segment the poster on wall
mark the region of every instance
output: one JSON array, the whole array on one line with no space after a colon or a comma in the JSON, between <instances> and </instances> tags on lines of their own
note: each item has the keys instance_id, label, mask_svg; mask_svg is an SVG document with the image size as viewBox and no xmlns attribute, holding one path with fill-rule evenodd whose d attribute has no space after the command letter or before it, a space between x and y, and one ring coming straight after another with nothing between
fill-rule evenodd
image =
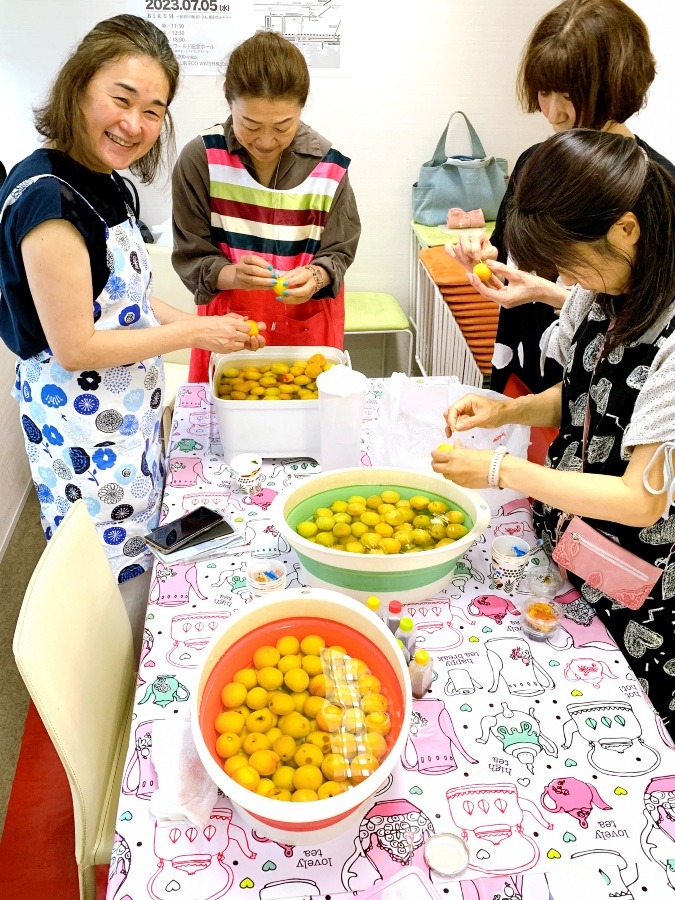
<instances>
[{"instance_id":1,"label":"poster on wall","mask_svg":"<svg viewBox=\"0 0 675 900\"><path fill-rule=\"evenodd\" d=\"M344 6L352 0L318 0L307 2L296 0L270 0L264 3L244 0L126 0L126 11L150 21L165 32L177 57L184 75L201 76L222 74L226 57L233 47L259 30L277 31L299 47L313 76L345 75L342 39Z\"/></svg>"}]
</instances>

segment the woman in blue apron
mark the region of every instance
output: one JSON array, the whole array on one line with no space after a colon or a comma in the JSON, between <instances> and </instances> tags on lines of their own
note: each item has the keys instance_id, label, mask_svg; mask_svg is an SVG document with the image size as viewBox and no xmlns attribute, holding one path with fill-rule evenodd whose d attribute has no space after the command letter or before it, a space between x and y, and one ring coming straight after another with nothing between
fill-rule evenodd
<instances>
[{"instance_id":1,"label":"woman in blue apron","mask_svg":"<svg viewBox=\"0 0 675 900\"><path fill-rule=\"evenodd\" d=\"M161 353L194 345L221 352L263 344L262 339L250 339L244 319L235 315L207 321L181 312L153 298L150 264L137 223L126 202L123 182L116 172L128 168L144 182L152 181L173 134L168 108L178 84L178 64L163 32L136 16L122 15L100 22L83 40L58 74L45 105L36 111L34 122L46 145L13 167L0 192L0 337L18 357L15 389L26 447L48 540L74 500L83 498L94 520L115 575L122 585L149 568L150 558L141 536L157 523L163 482L160 436L164 383Z\"/></svg>"}]
</instances>

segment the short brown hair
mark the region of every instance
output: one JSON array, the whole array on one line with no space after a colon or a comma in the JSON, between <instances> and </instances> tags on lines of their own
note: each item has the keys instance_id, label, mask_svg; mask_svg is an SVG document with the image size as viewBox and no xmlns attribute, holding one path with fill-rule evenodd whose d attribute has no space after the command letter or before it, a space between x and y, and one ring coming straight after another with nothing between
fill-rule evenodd
<instances>
[{"instance_id":1,"label":"short brown hair","mask_svg":"<svg viewBox=\"0 0 675 900\"><path fill-rule=\"evenodd\" d=\"M157 62L165 73L169 88L167 105L171 103L177 89L179 76L179 65L165 34L153 24L137 16L123 14L99 22L83 39L61 68L52 85L45 104L34 110L34 121L37 131L58 149L68 153L80 146L84 133L81 104L90 81L108 63L129 56L146 56ZM173 121L167 108L160 137L146 155L132 164L129 169L144 183L152 181L156 174L166 149L173 155L175 141Z\"/></svg>"},{"instance_id":2,"label":"short brown hair","mask_svg":"<svg viewBox=\"0 0 675 900\"><path fill-rule=\"evenodd\" d=\"M278 33L269 31L259 31L235 48L229 57L226 69L224 91L228 104L243 96L268 100L287 99L297 100L303 108L309 94L310 78L305 57L295 45Z\"/></svg>"},{"instance_id":3,"label":"short brown hair","mask_svg":"<svg viewBox=\"0 0 675 900\"><path fill-rule=\"evenodd\" d=\"M647 92L656 74L655 61L650 48L647 28L639 16L621 0L565 0L541 18L531 34L522 56L517 81L517 94L523 108L528 112L539 112L538 91L551 91L568 94L575 110L577 127L601 128L610 121L623 123L645 105Z\"/></svg>"}]
</instances>

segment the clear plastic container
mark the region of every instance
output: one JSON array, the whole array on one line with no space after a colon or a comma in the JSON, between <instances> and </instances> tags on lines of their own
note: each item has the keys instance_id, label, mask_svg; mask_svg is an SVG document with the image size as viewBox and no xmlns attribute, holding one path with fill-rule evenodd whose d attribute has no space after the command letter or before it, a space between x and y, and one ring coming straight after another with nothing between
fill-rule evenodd
<instances>
[{"instance_id":1,"label":"clear plastic container","mask_svg":"<svg viewBox=\"0 0 675 900\"><path fill-rule=\"evenodd\" d=\"M562 613L562 607L548 599L539 597L528 597L521 606L521 627L524 633L532 640L545 640L554 635L558 628Z\"/></svg>"},{"instance_id":2,"label":"clear plastic container","mask_svg":"<svg viewBox=\"0 0 675 900\"><path fill-rule=\"evenodd\" d=\"M360 466L361 458L361 439L363 414L368 380L365 375L352 369L348 366L338 365L320 374L317 379L320 425L321 466L324 471Z\"/></svg>"},{"instance_id":3,"label":"clear plastic container","mask_svg":"<svg viewBox=\"0 0 675 900\"><path fill-rule=\"evenodd\" d=\"M285 589L286 581L286 569L283 563L275 560L253 559L249 562L247 569L247 585L252 594L257 597L263 597L273 592Z\"/></svg>"},{"instance_id":4,"label":"clear plastic container","mask_svg":"<svg viewBox=\"0 0 675 900\"><path fill-rule=\"evenodd\" d=\"M531 567L526 571L526 586L528 591L534 596L547 599L554 599L562 585L563 581L557 566L547 565Z\"/></svg>"}]
</instances>

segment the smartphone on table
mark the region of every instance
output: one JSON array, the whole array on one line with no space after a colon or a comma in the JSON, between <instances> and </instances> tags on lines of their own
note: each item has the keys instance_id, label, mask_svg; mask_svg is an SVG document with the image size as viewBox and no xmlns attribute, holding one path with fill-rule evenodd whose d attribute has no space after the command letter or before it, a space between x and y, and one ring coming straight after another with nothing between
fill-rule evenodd
<instances>
[{"instance_id":1,"label":"smartphone on table","mask_svg":"<svg viewBox=\"0 0 675 900\"><path fill-rule=\"evenodd\" d=\"M177 551L182 550L200 543L235 534L235 529L222 514L206 507L200 506L181 517L159 526L145 535L145 541L163 554L167 555Z\"/></svg>"}]
</instances>

